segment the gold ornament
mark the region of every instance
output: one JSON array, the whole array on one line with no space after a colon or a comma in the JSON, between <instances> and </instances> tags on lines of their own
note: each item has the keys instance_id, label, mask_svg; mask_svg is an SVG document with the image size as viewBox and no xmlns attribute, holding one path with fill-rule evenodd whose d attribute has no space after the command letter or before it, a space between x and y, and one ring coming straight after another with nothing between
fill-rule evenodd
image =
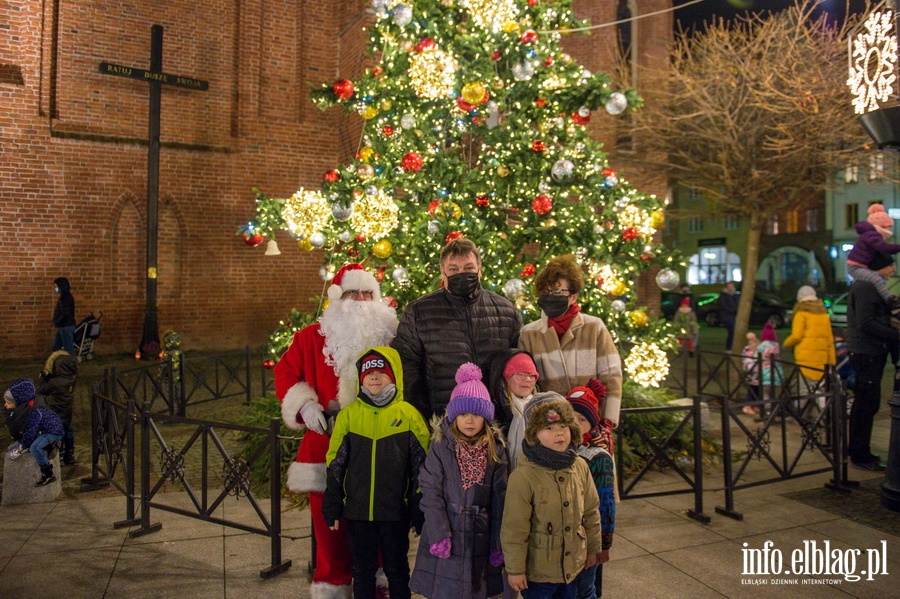
<instances>
[{"instance_id":1,"label":"gold ornament","mask_svg":"<svg viewBox=\"0 0 900 599\"><path fill-rule=\"evenodd\" d=\"M628 314L628 318L632 326L636 328L641 328L646 327L649 321L647 314L641 310L633 310Z\"/></svg>"},{"instance_id":2,"label":"gold ornament","mask_svg":"<svg viewBox=\"0 0 900 599\"><path fill-rule=\"evenodd\" d=\"M476 105L481 103L484 98L486 91L484 84L480 82L473 82L467 84L462 87L461 94L464 100L470 104Z\"/></svg>"},{"instance_id":3,"label":"gold ornament","mask_svg":"<svg viewBox=\"0 0 900 599\"><path fill-rule=\"evenodd\" d=\"M557 221L555 219L551 218L546 220L542 222L542 227L547 228L552 228L556 226L557 225Z\"/></svg>"},{"instance_id":4,"label":"gold ornament","mask_svg":"<svg viewBox=\"0 0 900 599\"><path fill-rule=\"evenodd\" d=\"M386 236L398 226L398 205L383 190L379 190L373 195L366 194L354 202L354 209L351 218L351 225L356 232L367 239L378 240Z\"/></svg>"},{"instance_id":5,"label":"gold ornament","mask_svg":"<svg viewBox=\"0 0 900 599\"><path fill-rule=\"evenodd\" d=\"M462 213L461 208L456 202L441 202L435 209L434 213L436 217L459 219Z\"/></svg>"},{"instance_id":6,"label":"gold ornament","mask_svg":"<svg viewBox=\"0 0 900 599\"><path fill-rule=\"evenodd\" d=\"M650 226L655 229L659 229L665 222L665 218L663 210L656 210L650 214Z\"/></svg>"},{"instance_id":7,"label":"gold ornament","mask_svg":"<svg viewBox=\"0 0 900 599\"><path fill-rule=\"evenodd\" d=\"M502 28L504 32L509 33L518 31L519 27L518 22L512 20L508 20L510 21L505 22Z\"/></svg>"},{"instance_id":8,"label":"gold ornament","mask_svg":"<svg viewBox=\"0 0 900 599\"><path fill-rule=\"evenodd\" d=\"M391 241L387 239L382 239L377 242L373 245L372 253L377 257L381 259L385 259L391 255L393 249Z\"/></svg>"},{"instance_id":9,"label":"gold ornament","mask_svg":"<svg viewBox=\"0 0 900 599\"><path fill-rule=\"evenodd\" d=\"M301 187L296 193L286 200L281 213L287 229L296 237L308 238L314 233L321 231L325 228L331 216L331 209L330 204L318 191L306 191Z\"/></svg>"},{"instance_id":10,"label":"gold ornament","mask_svg":"<svg viewBox=\"0 0 900 599\"><path fill-rule=\"evenodd\" d=\"M498 90L503 89L505 85L505 81L501 77L497 77L492 84L494 88Z\"/></svg>"},{"instance_id":11,"label":"gold ornament","mask_svg":"<svg viewBox=\"0 0 900 599\"><path fill-rule=\"evenodd\" d=\"M366 120L370 120L374 118L378 115L378 108L372 105L367 105L360 114Z\"/></svg>"},{"instance_id":12,"label":"gold ornament","mask_svg":"<svg viewBox=\"0 0 900 599\"><path fill-rule=\"evenodd\" d=\"M509 170L507 167L500 165L497 169L497 175L501 177L505 177L509 175Z\"/></svg>"},{"instance_id":13,"label":"gold ornament","mask_svg":"<svg viewBox=\"0 0 900 599\"><path fill-rule=\"evenodd\" d=\"M360 160L364 162L368 162L375 153L373 148L369 146L363 146L358 153Z\"/></svg>"},{"instance_id":14,"label":"gold ornament","mask_svg":"<svg viewBox=\"0 0 900 599\"><path fill-rule=\"evenodd\" d=\"M413 54L410 59L410 64L408 72L410 83L420 97L431 99L441 99L450 95L453 91L455 83L455 73L457 69L457 64L453 56L436 47L432 47L420 53Z\"/></svg>"},{"instance_id":15,"label":"gold ornament","mask_svg":"<svg viewBox=\"0 0 900 599\"><path fill-rule=\"evenodd\" d=\"M612 288L610 292L614 295L619 296L626 295L628 288L626 283L620 280L616 280L612 285Z\"/></svg>"},{"instance_id":16,"label":"gold ornament","mask_svg":"<svg viewBox=\"0 0 900 599\"><path fill-rule=\"evenodd\" d=\"M381 102L380 106L382 111L387 111L391 110L392 106L392 102L388 99L386 99Z\"/></svg>"},{"instance_id":17,"label":"gold ornament","mask_svg":"<svg viewBox=\"0 0 900 599\"><path fill-rule=\"evenodd\" d=\"M297 242L299 247L302 251L312 251L314 248L310 241L307 239L303 239Z\"/></svg>"},{"instance_id":18,"label":"gold ornament","mask_svg":"<svg viewBox=\"0 0 900 599\"><path fill-rule=\"evenodd\" d=\"M357 174L361 180L365 181L369 179L374 176L375 172L373 167L369 164L364 163L359 165L357 169Z\"/></svg>"}]
</instances>

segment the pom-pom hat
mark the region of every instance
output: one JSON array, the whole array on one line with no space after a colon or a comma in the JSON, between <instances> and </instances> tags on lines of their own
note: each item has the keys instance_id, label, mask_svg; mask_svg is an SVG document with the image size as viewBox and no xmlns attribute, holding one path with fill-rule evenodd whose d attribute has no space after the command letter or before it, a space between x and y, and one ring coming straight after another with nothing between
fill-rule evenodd
<instances>
[{"instance_id":1,"label":"pom-pom hat","mask_svg":"<svg viewBox=\"0 0 900 599\"><path fill-rule=\"evenodd\" d=\"M876 203L868 207L868 215L867 220L870 224L888 229L892 229L894 222L890 215L887 214L883 205Z\"/></svg>"},{"instance_id":2,"label":"pom-pom hat","mask_svg":"<svg viewBox=\"0 0 900 599\"><path fill-rule=\"evenodd\" d=\"M767 322L764 326L761 332L761 336L762 341L770 341L777 342L777 334L771 322Z\"/></svg>"},{"instance_id":3,"label":"pom-pom hat","mask_svg":"<svg viewBox=\"0 0 900 599\"><path fill-rule=\"evenodd\" d=\"M452 422L458 415L470 413L484 417L486 422L492 423L494 416L494 407L487 389L481 380L482 374L479 367L473 363L467 362L460 366L455 376L457 384L451 393L450 401L447 406L447 418Z\"/></svg>"},{"instance_id":4,"label":"pom-pom hat","mask_svg":"<svg viewBox=\"0 0 900 599\"><path fill-rule=\"evenodd\" d=\"M542 392L534 395L523 410L523 414L526 425L524 437L524 441L531 445L538 445L537 435L541 430L553 424L566 424L570 429L572 443L577 444L581 438L580 428L575 420L573 408L562 395L554 392Z\"/></svg>"},{"instance_id":5,"label":"pom-pom hat","mask_svg":"<svg viewBox=\"0 0 900 599\"><path fill-rule=\"evenodd\" d=\"M567 393L566 398L572 406L574 411L585 417L593 428L599 424L599 403L597 398L593 391L587 387L581 386L576 386Z\"/></svg>"},{"instance_id":6,"label":"pom-pom hat","mask_svg":"<svg viewBox=\"0 0 900 599\"><path fill-rule=\"evenodd\" d=\"M381 300L380 289L376 279L372 274L365 270L361 264L355 263L350 263L341 267L335 275L329 288L327 293L330 300L333 301L340 299L344 292L355 290L358 291L371 291L374 300Z\"/></svg>"},{"instance_id":7,"label":"pom-pom hat","mask_svg":"<svg viewBox=\"0 0 900 599\"><path fill-rule=\"evenodd\" d=\"M22 405L34 399L36 391L34 383L30 378L18 378L9 387L4 394L4 398L9 399L14 402L16 406Z\"/></svg>"}]
</instances>

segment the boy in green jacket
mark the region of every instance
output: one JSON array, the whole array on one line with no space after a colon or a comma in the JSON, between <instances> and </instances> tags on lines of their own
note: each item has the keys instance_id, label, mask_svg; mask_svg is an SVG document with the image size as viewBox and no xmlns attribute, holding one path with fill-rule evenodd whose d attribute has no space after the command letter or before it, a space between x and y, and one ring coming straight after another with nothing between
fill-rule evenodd
<instances>
[{"instance_id":1,"label":"boy in green jacket","mask_svg":"<svg viewBox=\"0 0 900 599\"><path fill-rule=\"evenodd\" d=\"M375 347L366 351L357 362L360 385L357 399L339 412L326 456L327 472L323 509L324 520L333 531L346 524L353 561L353 594L355 599L375 599L379 549L380 550L391 599L409 599L408 537L411 518L418 533L421 529L422 517L419 507L418 474L425 460L429 439L428 428L417 409L403 400L403 375L399 355L390 347Z\"/></svg>"}]
</instances>

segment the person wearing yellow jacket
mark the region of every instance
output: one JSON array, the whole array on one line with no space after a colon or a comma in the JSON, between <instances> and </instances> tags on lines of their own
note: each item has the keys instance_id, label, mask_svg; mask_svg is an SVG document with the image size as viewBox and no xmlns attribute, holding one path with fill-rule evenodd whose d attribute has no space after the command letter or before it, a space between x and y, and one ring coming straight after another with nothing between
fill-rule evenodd
<instances>
[{"instance_id":1,"label":"person wearing yellow jacket","mask_svg":"<svg viewBox=\"0 0 900 599\"><path fill-rule=\"evenodd\" d=\"M835 347L830 318L822 301L817 297L816 292L810 285L804 285L797 291L797 302L793 309L792 333L783 344L784 348L793 347L795 363L801 366L801 371L810 392L817 391L826 365L832 365L836 363ZM824 401L820 401L820 408L824 407Z\"/></svg>"}]
</instances>

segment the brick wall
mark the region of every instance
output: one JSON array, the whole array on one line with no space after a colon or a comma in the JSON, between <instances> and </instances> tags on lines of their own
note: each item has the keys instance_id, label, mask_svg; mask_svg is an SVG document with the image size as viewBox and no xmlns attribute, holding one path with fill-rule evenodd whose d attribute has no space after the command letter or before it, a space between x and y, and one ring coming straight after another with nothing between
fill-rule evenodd
<instances>
[{"instance_id":1,"label":"brick wall","mask_svg":"<svg viewBox=\"0 0 900 599\"><path fill-rule=\"evenodd\" d=\"M311 307L306 301L322 291L319 254L301 252L284 232L278 235L282 256L264 257L264 247L248 248L232 233L254 213L253 187L286 197L300 186L317 187L322 172L357 150L361 119L333 110L322 113L308 101L308 85L356 75L369 64L363 52L368 35L362 29L371 21L366 0L184 0L102 3L67 0L0 0L0 232L0 359L46 355L53 335L49 322L57 298L51 280L62 275L71 279L79 320L91 311L104 313L102 335L95 348L99 353L134 352L140 339L144 311L147 181L148 86L143 82L99 74L100 60L149 69L150 26L157 23L165 27L163 71L209 81L208 92L163 86L162 99L159 219L158 297L160 333L170 327L182 332L187 350L261 345L291 307ZM608 58L608 35L572 38L573 56L598 69ZM607 4L578 0L578 15L610 21ZM651 0L644 11L654 10L667 0Z\"/></svg>"}]
</instances>

